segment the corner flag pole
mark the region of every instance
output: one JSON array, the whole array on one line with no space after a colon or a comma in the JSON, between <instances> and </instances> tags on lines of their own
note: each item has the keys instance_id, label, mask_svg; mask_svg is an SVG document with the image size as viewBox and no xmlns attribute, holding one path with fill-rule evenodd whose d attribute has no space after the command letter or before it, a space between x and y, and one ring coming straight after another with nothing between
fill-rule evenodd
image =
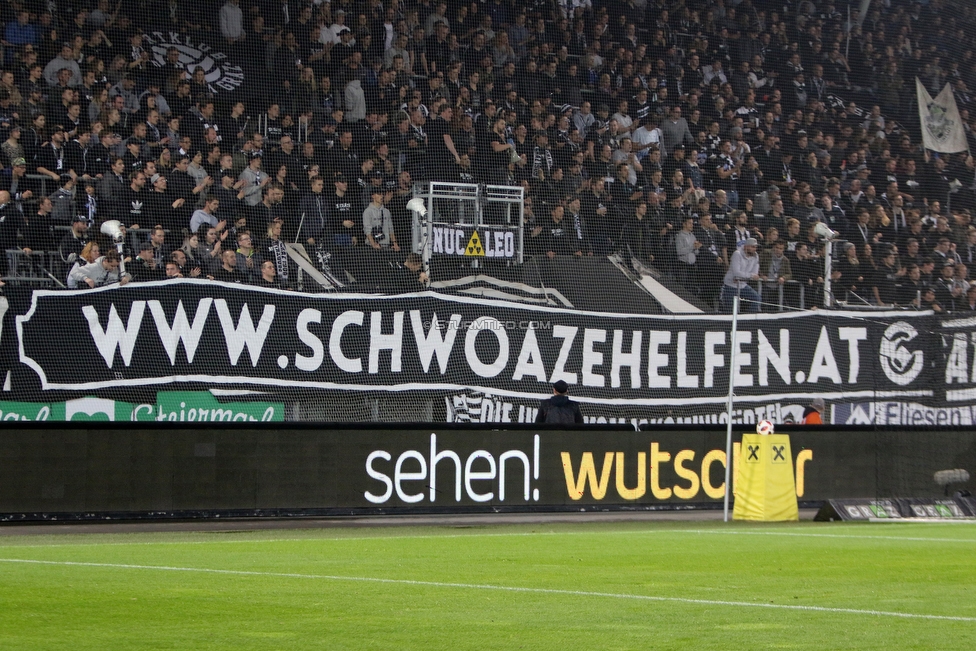
<instances>
[{"instance_id":1,"label":"corner flag pole","mask_svg":"<svg viewBox=\"0 0 976 651\"><path fill-rule=\"evenodd\" d=\"M729 522L729 505L731 489L732 444L733 414L733 385L734 379L732 369L736 349L737 327L737 320L739 311L740 299L738 291L733 299L733 307L731 327L729 370L729 384L727 406L727 428L724 501L724 521Z\"/></svg>"}]
</instances>

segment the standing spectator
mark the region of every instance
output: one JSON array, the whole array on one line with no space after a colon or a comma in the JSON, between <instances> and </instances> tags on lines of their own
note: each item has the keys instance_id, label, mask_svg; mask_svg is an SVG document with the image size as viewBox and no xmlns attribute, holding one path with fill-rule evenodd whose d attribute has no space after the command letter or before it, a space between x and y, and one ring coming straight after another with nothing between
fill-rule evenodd
<instances>
[{"instance_id":1,"label":"standing spectator","mask_svg":"<svg viewBox=\"0 0 976 651\"><path fill-rule=\"evenodd\" d=\"M310 182L310 190L302 197L299 209L302 221L299 236L309 246L321 246L325 243L323 238L328 226L328 198L323 192L325 183L323 178L315 175Z\"/></svg>"},{"instance_id":2,"label":"standing spectator","mask_svg":"<svg viewBox=\"0 0 976 651\"><path fill-rule=\"evenodd\" d=\"M781 297L780 288L787 282L792 280L792 270L790 260L785 254L785 241L777 241L768 249L764 250L760 256L760 274L765 284L763 288L763 298L766 303L782 306L786 297Z\"/></svg>"},{"instance_id":3,"label":"standing spectator","mask_svg":"<svg viewBox=\"0 0 976 651\"><path fill-rule=\"evenodd\" d=\"M271 177L261 169L263 156L259 151L251 154L247 167L240 173L239 180L245 182L241 189L243 202L249 206L257 206L262 200L263 191L266 185L271 182Z\"/></svg>"},{"instance_id":4,"label":"standing spectator","mask_svg":"<svg viewBox=\"0 0 976 651\"><path fill-rule=\"evenodd\" d=\"M392 216L389 210L385 207L387 202L392 198L392 191L388 190L381 186L374 186L370 191L371 202L363 212L363 232L370 247L376 251L388 251L399 252L400 248L394 230Z\"/></svg>"},{"instance_id":5,"label":"standing spectator","mask_svg":"<svg viewBox=\"0 0 976 651\"><path fill-rule=\"evenodd\" d=\"M189 231L195 234L203 225L215 227L218 231L223 231L226 226L226 222L218 221L216 214L219 204L219 200L215 198L208 198L202 207L196 210L191 217L189 223Z\"/></svg>"},{"instance_id":6,"label":"standing spectator","mask_svg":"<svg viewBox=\"0 0 976 651\"><path fill-rule=\"evenodd\" d=\"M85 246L89 240L87 233L88 229L88 222L85 215L76 215L72 221L69 233L62 238L59 247L59 251L62 261L71 266L79 257Z\"/></svg>"},{"instance_id":7,"label":"standing spectator","mask_svg":"<svg viewBox=\"0 0 976 651\"><path fill-rule=\"evenodd\" d=\"M250 282L261 273L262 260L255 247L250 231L244 230L239 230L236 235L236 239L237 247L235 251L237 255L236 269L244 275L247 282Z\"/></svg>"},{"instance_id":8,"label":"standing spectator","mask_svg":"<svg viewBox=\"0 0 976 651\"><path fill-rule=\"evenodd\" d=\"M283 223L280 219L269 222L266 231L267 237L261 254L266 263L271 261L275 269L274 275L283 286L287 286L289 278L289 259L286 246L281 237Z\"/></svg>"},{"instance_id":9,"label":"standing spectator","mask_svg":"<svg viewBox=\"0 0 976 651\"><path fill-rule=\"evenodd\" d=\"M675 146L679 144L694 145L695 139L689 128L688 122L682 115L682 110L680 106L675 106L670 110L670 115L660 127L661 135L661 141L663 144L664 154L669 157Z\"/></svg>"},{"instance_id":10,"label":"standing spectator","mask_svg":"<svg viewBox=\"0 0 976 651\"><path fill-rule=\"evenodd\" d=\"M761 297L747 282L760 279L759 272L759 259L757 252L758 241L754 238L745 239L742 247L732 253L729 268L724 277L720 301L723 310L731 312L733 299L738 294L742 302L744 311L756 313L760 310Z\"/></svg>"},{"instance_id":11,"label":"standing spectator","mask_svg":"<svg viewBox=\"0 0 976 651\"><path fill-rule=\"evenodd\" d=\"M568 384L563 380L557 380L553 385L553 397L542 401L538 410L535 422L547 424L582 424L584 420L579 405L568 398Z\"/></svg>"},{"instance_id":12,"label":"standing spectator","mask_svg":"<svg viewBox=\"0 0 976 651\"><path fill-rule=\"evenodd\" d=\"M67 70L69 74L67 85L74 87L82 84L83 79L80 68L75 58L74 52L72 44L68 42L64 42L61 47L60 54L48 62L43 71L43 77L49 86L54 87L58 85L59 81L59 77L62 70Z\"/></svg>"},{"instance_id":13,"label":"standing spectator","mask_svg":"<svg viewBox=\"0 0 976 651\"><path fill-rule=\"evenodd\" d=\"M147 213L144 211L149 194L145 189L147 179L145 173L141 170L137 170L130 173L128 186L123 188L120 205L119 218L122 223L130 229L138 229Z\"/></svg>"},{"instance_id":14,"label":"standing spectator","mask_svg":"<svg viewBox=\"0 0 976 651\"><path fill-rule=\"evenodd\" d=\"M796 243L795 252L795 260L791 261L794 278L803 288L802 300L797 303L795 295L791 301L793 305L802 309L808 309L821 303L824 280L823 276L824 270L823 260L811 252L808 244L801 241Z\"/></svg>"},{"instance_id":15,"label":"standing spectator","mask_svg":"<svg viewBox=\"0 0 976 651\"><path fill-rule=\"evenodd\" d=\"M543 249L547 257L551 260L557 255L574 255L578 250L577 245L578 241L573 236L564 219L565 215L565 210L563 206L557 204L551 209L549 224L542 229Z\"/></svg>"},{"instance_id":16,"label":"standing spectator","mask_svg":"<svg viewBox=\"0 0 976 651\"><path fill-rule=\"evenodd\" d=\"M579 256L593 256L593 252L589 235L589 230L581 214L581 203L580 198L574 196L567 199L565 203L568 214L569 224L572 229L575 240L574 249L575 247L574 255Z\"/></svg>"},{"instance_id":17,"label":"standing spectator","mask_svg":"<svg viewBox=\"0 0 976 651\"><path fill-rule=\"evenodd\" d=\"M722 279L728 266L728 254L726 237L712 221L710 214L706 211L701 212L699 226L696 232L696 238L701 242L701 246L697 252L696 266L698 267L699 287L699 295L707 306L711 307L717 298Z\"/></svg>"},{"instance_id":18,"label":"standing spectator","mask_svg":"<svg viewBox=\"0 0 976 651\"><path fill-rule=\"evenodd\" d=\"M676 258L678 262L677 275L681 283L691 286L697 279L696 268L697 252L701 245L694 234L694 219L688 215L682 222L682 228L675 236L674 241Z\"/></svg>"},{"instance_id":19,"label":"standing spectator","mask_svg":"<svg viewBox=\"0 0 976 651\"><path fill-rule=\"evenodd\" d=\"M451 122L454 116L453 109L448 103L443 103L437 118L428 123L427 132L430 167L428 172L434 179L439 175L450 175L451 172L460 161L460 155L455 147L451 132Z\"/></svg>"},{"instance_id":20,"label":"standing spectator","mask_svg":"<svg viewBox=\"0 0 976 651\"><path fill-rule=\"evenodd\" d=\"M226 0L219 12L219 25L221 34L227 43L232 46L237 44L245 39L245 33L243 23L243 13L239 5L239 0Z\"/></svg>"}]
</instances>

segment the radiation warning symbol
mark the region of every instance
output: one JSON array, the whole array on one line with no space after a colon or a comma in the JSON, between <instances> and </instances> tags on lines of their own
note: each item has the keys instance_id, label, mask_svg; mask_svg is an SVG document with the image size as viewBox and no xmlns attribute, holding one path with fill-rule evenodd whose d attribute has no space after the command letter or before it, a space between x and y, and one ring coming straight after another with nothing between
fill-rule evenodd
<instances>
[{"instance_id":1,"label":"radiation warning symbol","mask_svg":"<svg viewBox=\"0 0 976 651\"><path fill-rule=\"evenodd\" d=\"M468 242L464 254L466 256L484 256L485 252L477 230L475 230Z\"/></svg>"}]
</instances>

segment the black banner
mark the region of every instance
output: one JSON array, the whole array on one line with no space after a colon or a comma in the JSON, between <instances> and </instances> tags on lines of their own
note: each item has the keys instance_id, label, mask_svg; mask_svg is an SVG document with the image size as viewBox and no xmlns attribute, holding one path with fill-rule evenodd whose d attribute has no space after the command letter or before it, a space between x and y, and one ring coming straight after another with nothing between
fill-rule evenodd
<instances>
[{"instance_id":1,"label":"black banner","mask_svg":"<svg viewBox=\"0 0 976 651\"><path fill-rule=\"evenodd\" d=\"M213 424L207 427L160 424L38 427L13 425L0 431L0 520L59 513L89 514L129 512L164 518L180 512L234 511L243 514L391 512L409 510L544 510L716 506L724 499L725 428L690 428L640 432L594 428L559 430L496 427L365 429ZM976 464L976 436L972 431L902 430L881 434L865 428L796 429L790 433L798 501L805 505L838 498L939 497L941 489L931 479L935 469ZM738 441L733 446L732 483L740 458ZM955 488L973 489L973 481Z\"/></svg>"},{"instance_id":2,"label":"black banner","mask_svg":"<svg viewBox=\"0 0 976 651\"><path fill-rule=\"evenodd\" d=\"M161 68L168 62L168 51L172 48L178 52L176 63L185 69L187 77L191 77L198 68L202 69L205 82L210 93L225 98L232 96L242 88L245 75L239 61L232 52L225 50L216 38L211 42L201 39L196 32L190 33L177 32L165 29L150 29L143 34L143 40L153 66Z\"/></svg>"},{"instance_id":3,"label":"black banner","mask_svg":"<svg viewBox=\"0 0 976 651\"><path fill-rule=\"evenodd\" d=\"M146 283L84 291L34 291L30 310L16 317L18 363L35 375L42 391L90 391L181 383L215 386L257 386L277 390L473 392L534 402L549 395L554 380L566 380L576 400L609 408L663 407L722 411L732 373L738 404L788 400L804 402L814 397L851 403L885 400L939 404L946 398L937 389L947 368L935 317L901 312L861 314L829 311L740 316L734 351L731 347L730 317L722 315L662 316L598 313L429 293L384 297L356 295L306 295L201 281ZM954 396L964 400L973 389L967 323L957 323L958 336L947 341L954 347Z\"/></svg>"}]
</instances>

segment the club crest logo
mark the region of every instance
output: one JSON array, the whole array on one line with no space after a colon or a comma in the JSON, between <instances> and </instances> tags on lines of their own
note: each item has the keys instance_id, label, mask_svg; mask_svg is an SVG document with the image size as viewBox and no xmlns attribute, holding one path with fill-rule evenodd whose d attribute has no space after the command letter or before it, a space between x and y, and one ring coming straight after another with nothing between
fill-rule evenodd
<instances>
[{"instance_id":1,"label":"club crest logo","mask_svg":"<svg viewBox=\"0 0 976 651\"><path fill-rule=\"evenodd\" d=\"M925 117L924 124L926 129L930 136L940 143L944 143L951 138L956 127L955 120L948 117L946 108L935 102L931 102L927 106L928 113Z\"/></svg>"},{"instance_id":2,"label":"club crest logo","mask_svg":"<svg viewBox=\"0 0 976 651\"><path fill-rule=\"evenodd\" d=\"M884 332L879 351L880 363L883 371L890 381L900 386L906 386L915 380L922 371L924 363L924 352L920 350L909 350L904 344L912 341L918 336L918 332L910 323L900 321L890 325Z\"/></svg>"},{"instance_id":3,"label":"club crest logo","mask_svg":"<svg viewBox=\"0 0 976 651\"><path fill-rule=\"evenodd\" d=\"M192 75L198 66L202 68L210 91L216 94L222 92L227 93L235 90L241 86L244 80L244 74L240 66L233 64L225 53L217 51L205 43L195 41L191 36L174 32L152 31L144 34L144 40L150 47L152 62L160 68L165 64L168 48L175 47L179 52L179 62L186 70L188 75Z\"/></svg>"}]
</instances>

